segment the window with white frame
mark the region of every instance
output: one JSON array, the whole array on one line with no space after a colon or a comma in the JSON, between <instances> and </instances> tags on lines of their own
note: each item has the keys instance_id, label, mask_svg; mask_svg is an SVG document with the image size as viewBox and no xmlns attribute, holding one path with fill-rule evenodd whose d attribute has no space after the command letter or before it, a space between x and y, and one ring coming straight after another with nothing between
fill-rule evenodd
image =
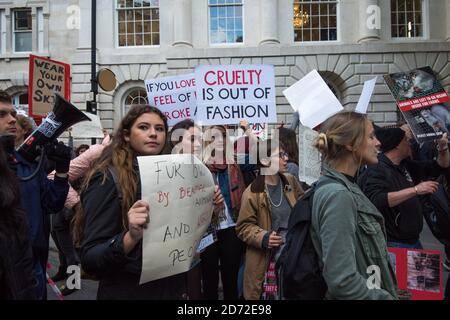
<instances>
[{"instance_id":1,"label":"window with white frame","mask_svg":"<svg viewBox=\"0 0 450 320\"><path fill-rule=\"evenodd\" d=\"M143 88L136 88L129 91L129 92L126 96L124 103L124 106L123 115L126 115L132 106L139 105L147 105L148 103L146 90Z\"/></svg>"},{"instance_id":2,"label":"window with white frame","mask_svg":"<svg viewBox=\"0 0 450 320\"><path fill-rule=\"evenodd\" d=\"M29 114L28 97L28 93L26 92L24 93L19 93L13 96L12 99L12 103L16 110L22 114L28 115Z\"/></svg>"},{"instance_id":3,"label":"window with white frame","mask_svg":"<svg viewBox=\"0 0 450 320\"><path fill-rule=\"evenodd\" d=\"M159 0L117 0L118 42L118 47L137 46L141 46L160 45L160 25L159 4Z\"/></svg>"},{"instance_id":4,"label":"window with white frame","mask_svg":"<svg viewBox=\"0 0 450 320\"><path fill-rule=\"evenodd\" d=\"M339 1L337 0L294 0L293 5L293 17L294 41L298 42L319 41L337 41L337 12Z\"/></svg>"},{"instance_id":5,"label":"window with white frame","mask_svg":"<svg viewBox=\"0 0 450 320\"><path fill-rule=\"evenodd\" d=\"M219 44L223 43L227 44L234 43L243 43L244 39L243 26L243 0L208 0L209 10L209 22L210 44Z\"/></svg>"},{"instance_id":6,"label":"window with white frame","mask_svg":"<svg viewBox=\"0 0 450 320\"><path fill-rule=\"evenodd\" d=\"M391 34L393 38L408 38L423 37L424 33L423 22L423 10L424 0L391 0Z\"/></svg>"},{"instance_id":7,"label":"window with white frame","mask_svg":"<svg viewBox=\"0 0 450 320\"><path fill-rule=\"evenodd\" d=\"M15 9L13 12L13 52L32 52L32 23L31 8L24 8L22 9Z\"/></svg>"},{"instance_id":8,"label":"window with white frame","mask_svg":"<svg viewBox=\"0 0 450 320\"><path fill-rule=\"evenodd\" d=\"M37 8L37 49L39 52L43 52L44 50L44 25L43 8Z\"/></svg>"}]
</instances>

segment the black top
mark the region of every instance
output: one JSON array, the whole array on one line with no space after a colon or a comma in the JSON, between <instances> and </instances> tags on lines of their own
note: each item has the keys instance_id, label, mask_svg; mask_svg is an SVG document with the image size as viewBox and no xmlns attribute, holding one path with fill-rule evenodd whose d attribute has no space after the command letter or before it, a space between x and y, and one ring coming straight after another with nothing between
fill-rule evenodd
<instances>
[{"instance_id":1,"label":"black top","mask_svg":"<svg viewBox=\"0 0 450 320\"><path fill-rule=\"evenodd\" d=\"M366 195L384 216L388 241L412 244L416 243L419 239L423 226L422 204L420 198L416 196L408 200L393 208L390 208L388 202L388 193L394 192L413 187L421 182L441 175L446 169L440 167L436 161L421 161L405 160L399 165L393 164L384 154L380 154L378 165L369 166L358 179L358 183L363 191Z\"/></svg>"},{"instance_id":2,"label":"black top","mask_svg":"<svg viewBox=\"0 0 450 320\"><path fill-rule=\"evenodd\" d=\"M86 272L97 276L100 280L97 297L99 299L182 299L186 287L185 273L173 276L139 285L142 263L142 239L129 254L125 255L123 245L123 238L126 232L123 227L120 201L115 183L109 171L106 181L102 184L103 175L98 173L92 178L89 188L81 195L81 199L85 215L84 237L81 246L81 265Z\"/></svg>"}]
</instances>

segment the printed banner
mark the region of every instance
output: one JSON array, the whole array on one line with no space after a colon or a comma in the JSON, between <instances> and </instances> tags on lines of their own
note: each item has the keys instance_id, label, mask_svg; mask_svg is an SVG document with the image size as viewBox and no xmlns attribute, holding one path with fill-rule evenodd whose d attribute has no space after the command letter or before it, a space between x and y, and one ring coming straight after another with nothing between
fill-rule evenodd
<instances>
[{"instance_id":1,"label":"printed banner","mask_svg":"<svg viewBox=\"0 0 450 320\"><path fill-rule=\"evenodd\" d=\"M246 120L251 123L276 123L277 119L274 67L269 65L218 65L214 66L204 65L196 68L195 72L198 111L196 119L203 125L216 125L235 124L242 120Z\"/></svg>"},{"instance_id":2,"label":"printed banner","mask_svg":"<svg viewBox=\"0 0 450 320\"><path fill-rule=\"evenodd\" d=\"M70 65L68 64L38 56L30 55L29 62L29 114L33 117L43 118L53 109L54 99L54 95L58 94L65 98L68 101L70 101Z\"/></svg>"},{"instance_id":3,"label":"printed banner","mask_svg":"<svg viewBox=\"0 0 450 320\"><path fill-rule=\"evenodd\" d=\"M399 289L409 292L412 300L443 300L442 278L441 255L439 251L420 250L410 249L388 248L390 262L396 275Z\"/></svg>"},{"instance_id":4,"label":"printed banner","mask_svg":"<svg viewBox=\"0 0 450 320\"><path fill-rule=\"evenodd\" d=\"M188 271L195 262L197 249L210 223L213 210L214 182L211 174L207 167L195 156L185 154L183 155L173 155L138 157L142 189L142 199L148 201L150 206L150 223L144 232L143 243L143 263L140 284Z\"/></svg>"},{"instance_id":5,"label":"printed banner","mask_svg":"<svg viewBox=\"0 0 450 320\"><path fill-rule=\"evenodd\" d=\"M425 67L410 71L392 74L384 76L385 81L393 95L400 110L410 126L415 137L419 143L440 138L444 133L448 131L450 124L450 112L448 104L450 98L443 88L430 67Z\"/></svg>"},{"instance_id":6,"label":"printed banner","mask_svg":"<svg viewBox=\"0 0 450 320\"><path fill-rule=\"evenodd\" d=\"M149 104L154 106L161 110L167 117L169 126L173 126L177 123L187 118L194 119L195 117L196 104L197 102L195 89L196 83L194 74L187 74L187 75L159 78L145 81Z\"/></svg>"}]
</instances>

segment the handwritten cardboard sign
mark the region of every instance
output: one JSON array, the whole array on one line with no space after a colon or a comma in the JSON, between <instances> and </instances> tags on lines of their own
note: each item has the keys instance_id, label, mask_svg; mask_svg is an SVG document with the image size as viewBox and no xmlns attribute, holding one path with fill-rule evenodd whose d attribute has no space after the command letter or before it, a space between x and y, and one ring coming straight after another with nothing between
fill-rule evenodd
<instances>
[{"instance_id":1,"label":"handwritten cardboard sign","mask_svg":"<svg viewBox=\"0 0 450 320\"><path fill-rule=\"evenodd\" d=\"M344 108L317 71L318 70L313 70L303 78L287 89L283 91L283 93L294 110L299 112L301 123L311 129L314 129L330 117L336 114Z\"/></svg>"},{"instance_id":2,"label":"handwritten cardboard sign","mask_svg":"<svg viewBox=\"0 0 450 320\"><path fill-rule=\"evenodd\" d=\"M275 123L277 119L276 106L276 99L274 71L273 66L267 65L219 65L213 66L203 65L196 68L195 72L198 111L196 120L205 125L235 124L244 119L252 123Z\"/></svg>"},{"instance_id":3,"label":"handwritten cardboard sign","mask_svg":"<svg viewBox=\"0 0 450 320\"><path fill-rule=\"evenodd\" d=\"M181 121L188 118L192 119L195 118L196 100L195 83L196 83L194 74L188 74L186 75L160 78L148 80L145 81L149 104L154 106L161 110L166 116L168 120L168 125L172 126Z\"/></svg>"},{"instance_id":4,"label":"handwritten cardboard sign","mask_svg":"<svg viewBox=\"0 0 450 320\"><path fill-rule=\"evenodd\" d=\"M52 111L54 102L54 95L58 94L62 96L67 100L70 101L70 65L65 63L60 62L42 57L30 55L29 62L29 112L31 116L42 118L49 112Z\"/></svg>"},{"instance_id":5,"label":"handwritten cardboard sign","mask_svg":"<svg viewBox=\"0 0 450 320\"><path fill-rule=\"evenodd\" d=\"M202 237L210 224L213 208L214 183L212 175L206 166L195 156L185 154L183 155L173 155L138 157L142 188L142 199L148 201L150 206L150 223L144 232L143 243L143 263L140 284L188 271L195 260L195 256Z\"/></svg>"}]
</instances>

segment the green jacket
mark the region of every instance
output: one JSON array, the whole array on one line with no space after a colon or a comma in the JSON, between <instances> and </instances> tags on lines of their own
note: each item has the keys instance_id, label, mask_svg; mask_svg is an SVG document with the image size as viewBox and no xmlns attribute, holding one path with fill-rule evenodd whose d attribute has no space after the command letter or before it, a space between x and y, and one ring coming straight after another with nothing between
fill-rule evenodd
<instances>
[{"instance_id":1,"label":"green jacket","mask_svg":"<svg viewBox=\"0 0 450 320\"><path fill-rule=\"evenodd\" d=\"M323 272L324 278L328 286L327 299L352 300L361 300L365 299L382 300L398 299L396 277L389 263L386 242L386 234L384 224L384 219L375 206L370 202L357 185L351 182L342 174L328 167L324 167L323 175L320 179L321 183L328 181L315 191L312 210L311 238L319 257L319 264ZM376 274L380 274L379 289L374 288ZM380 272L374 272L378 267Z\"/></svg>"}]
</instances>

